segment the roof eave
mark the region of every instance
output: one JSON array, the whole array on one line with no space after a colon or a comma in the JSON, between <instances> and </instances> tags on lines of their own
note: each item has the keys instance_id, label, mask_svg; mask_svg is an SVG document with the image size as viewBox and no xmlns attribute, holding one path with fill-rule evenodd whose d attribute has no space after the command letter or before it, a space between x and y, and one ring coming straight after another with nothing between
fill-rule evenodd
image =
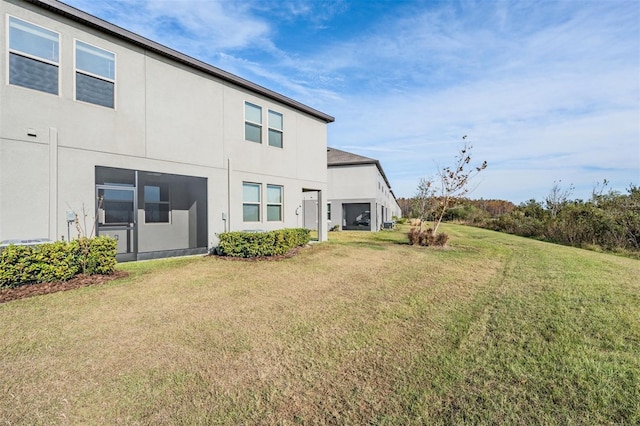
<instances>
[{"instance_id":1,"label":"roof eave","mask_svg":"<svg viewBox=\"0 0 640 426\"><path fill-rule=\"evenodd\" d=\"M328 163L327 166L330 167L353 166L354 165L368 165L375 164L378 170L382 176L390 191L391 190L391 186L386 176L379 160L372 159L371 161L358 161L350 162L332 163Z\"/></svg>"},{"instance_id":2,"label":"roof eave","mask_svg":"<svg viewBox=\"0 0 640 426\"><path fill-rule=\"evenodd\" d=\"M25 1L65 17L116 37L128 42L204 72L225 81L257 93L329 123L334 122L335 118L331 116L271 90L189 56L110 23L73 7L56 0L23 0Z\"/></svg>"}]
</instances>

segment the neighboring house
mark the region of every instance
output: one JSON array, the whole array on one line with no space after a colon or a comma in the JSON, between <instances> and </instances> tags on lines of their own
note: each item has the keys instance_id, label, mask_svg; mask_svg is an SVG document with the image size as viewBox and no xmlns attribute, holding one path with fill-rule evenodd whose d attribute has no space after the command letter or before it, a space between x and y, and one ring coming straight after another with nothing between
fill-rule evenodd
<instances>
[{"instance_id":1,"label":"neighboring house","mask_svg":"<svg viewBox=\"0 0 640 426\"><path fill-rule=\"evenodd\" d=\"M312 192L321 201L316 216L326 218L327 167L326 158L327 125L335 118L54 0L0 0L0 71L0 240L38 238L57 240L78 235L73 219L77 214L82 233L114 236L117 240L120 261L200 253L217 244L217 233L239 230L268 230L300 226L304 195ZM319 239L326 240L326 220L320 220Z\"/></svg>"},{"instance_id":2,"label":"neighboring house","mask_svg":"<svg viewBox=\"0 0 640 426\"><path fill-rule=\"evenodd\" d=\"M330 228L337 225L344 230L365 230L376 231L382 229L385 222L391 222L393 217L401 217L401 210L381 165L378 160L358 155L333 148L327 148L328 179L328 219Z\"/></svg>"}]
</instances>

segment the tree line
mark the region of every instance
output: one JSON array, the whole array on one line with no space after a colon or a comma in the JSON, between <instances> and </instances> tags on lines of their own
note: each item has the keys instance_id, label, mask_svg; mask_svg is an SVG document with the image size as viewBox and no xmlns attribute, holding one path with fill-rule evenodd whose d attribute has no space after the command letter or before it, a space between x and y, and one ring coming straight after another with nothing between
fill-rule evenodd
<instances>
[{"instance_id":1,"label":"tree line","mask_svg":"<svg viewBox=\"0 0 640 426\"><path fill-rule=\"evenodd\" d=\"M551 242L586 248L619 251L640 258L640 188L632 183L624 193L609 189L607 180L595 185L589 200L572 199L573 185L564 188L557 180L543 201L532 199L517 206L506 200L473 200L465 197L471 192L470 181L487 167L487 160L474 166L471 154L472 146L464 135L462 146L455 157L453 166L439 167L435 178L420 178L414 198L398 200L404 217L419 219L417 226L413 227L408 235L411 244L428 245L446 245L448 235L438 235L438 227L442 221L456 221L494 230ZM433 226L429 227L428 222L432 222Z\"/></svg>"},{"instance_id":2,"label":"tree line","mask_svg":"<svg viewBox=\"0 0 640 426\"><path fill-rule=\"evenodd\" d=\"M609 182L605 181L595 186L589 199L585 200L571 198L573 186L563 188L559 182L555 182L548 195L541 201L531 199L518 205L504 200L492 200L457 198L443 216L443 220L468 224L493 230L573 246L600 250L625 252L634 257L640 257L640 187L632 184L623 192L615 191L607 188ZM419 197L398 199L404 217L413 218L421 217ZM438 218L434 213L423 218L435 222ZM438 197L434 197L433 202L439 203Z\"/></svg>"}]
</instances>

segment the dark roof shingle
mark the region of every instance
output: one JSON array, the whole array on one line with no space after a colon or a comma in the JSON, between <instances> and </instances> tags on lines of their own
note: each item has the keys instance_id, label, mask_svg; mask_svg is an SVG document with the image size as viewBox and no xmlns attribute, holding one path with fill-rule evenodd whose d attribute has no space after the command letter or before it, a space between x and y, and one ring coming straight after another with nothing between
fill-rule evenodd
<instances>
[{"instance_id":1,"label":"dark roof shingle","mask_svg":"<svg viewBox=\"0 0 640 426\"><path fill-rule=\"evenodd\" d=\"M377 163L377 160L337 149L329 147L327 149L327 163L329 166L334 165L343 165L366 164L373 164Z\"/></svg>"}]
</instances>

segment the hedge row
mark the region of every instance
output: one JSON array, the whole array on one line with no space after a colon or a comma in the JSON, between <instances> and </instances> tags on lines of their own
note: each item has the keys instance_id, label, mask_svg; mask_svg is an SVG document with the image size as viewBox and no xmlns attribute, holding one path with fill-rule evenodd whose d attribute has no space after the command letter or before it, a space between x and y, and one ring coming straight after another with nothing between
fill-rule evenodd
<instances>
[{"instance_id":1,"label":"hedge row","mask_svg":"<svg viewBox=\"0 0 640 426\"><path fill-rule=\"evenodd\" d=\"M116 263L116 240L105 236L101 236L92 239L82 238L69 242L55 242L31 246L9 245L0 251L0 287L14 287L22 284L59 281L65 281L80 273L91 275L96 274L109 274L114 271Z\"/></svg>"},{"instance_id":2,"label":"hedge row","mask_svg":"<svg viewBox=\"0 0 640 426\"><path fill-rule=\"evenodd\" d=\"M216 250L217 254L225 256L250 258L248 257L272 256L285 254L295 247L303 246L309 243L310 239L310 230L302 228L291 228L266 232L228 232L219 234L219 244Z\"/></svg>"}]
</instances>

